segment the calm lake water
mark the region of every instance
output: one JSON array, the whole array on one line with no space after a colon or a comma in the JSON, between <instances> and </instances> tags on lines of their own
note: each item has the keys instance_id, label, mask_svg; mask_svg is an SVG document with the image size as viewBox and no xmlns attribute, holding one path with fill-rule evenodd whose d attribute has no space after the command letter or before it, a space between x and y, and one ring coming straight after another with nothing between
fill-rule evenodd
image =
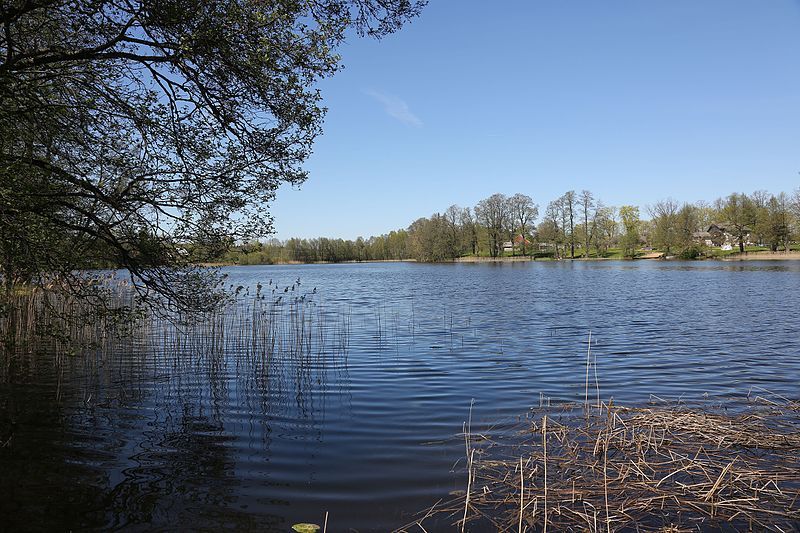
<instances>
[{"instance_id":1,"label":"calm lake water","mask_svg":"<svg viewBox=\"0 0 800 533\"><path fill-rule=\"evenodd\" d=\"M740 401L753 386L796 398L800 376L800 262L641 262L612 262L422 265L408 263L245 267L227 269L230 282L254 294L259 282L268 302L306 296L298 308L307 313L302 331L284 317L276 331L276 353L268 359L248 352L250 329L226 326L221 353L200 355L205 343L168 341L163 331L152 331L153 339L101 359L72 358L58 367L49 355L5 364L0 384L0 529L209 529L233 528L287 531L297 521L322 523L327 511L329 531L386 531L411 521L412 515L466 485L459 462L464 455L462 426L472 408L473 432L523 414L543 397L558 401L584 400L587 340L590 329L601 397L619 402L645 404L653 394L665 399ZM194 333L205 341L223 334L206 330ZM302 285L283 292L299 278Z\"/></svg>"}]
</instances>

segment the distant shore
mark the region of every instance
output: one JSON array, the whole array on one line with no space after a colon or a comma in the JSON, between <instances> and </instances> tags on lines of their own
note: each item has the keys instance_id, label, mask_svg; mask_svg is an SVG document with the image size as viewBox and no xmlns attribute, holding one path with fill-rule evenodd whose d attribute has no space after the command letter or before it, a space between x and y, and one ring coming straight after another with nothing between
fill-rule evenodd
<instances>
[{"instance_id":1,"label":"distant shore","mask_svg":"<svg viewBox=\"0 0 800 533\"><path fill-rule=\"evenodd\" d=\"M560 259L546 258L535 258L527 256L503 257L492 258L488 257L469 256L455 259L454 262L461 263L521 262L542 261L550 262L555 261L601 261L626 260L619 257L577 257L573 259L568 257ZM800 260L800 251L783 252L758 251L754 252L735 253L725 256L694 259L698 261L741 261L764 260ZM665 260L669 261L682 260L673 256L665 259L661 252L649 252L638 256L633 260Z\"/></svg>"},{"instance_id":2,"label":"distant shore","mask_svg":"<svg viewBox=\"0 0 800 533\"><path fill-rule=\"evenodd\" d=\"M619 257L583 257L555 259L550 257L517 256L505 257L466 256L453 259L452 261L442 261L438 264L455 263L508 263L568 261L603 261L626 260ZM695 260L699 261L741 261L786 260L800 260L800 251L781 252L757 251L757 252L734 253L726 256L701 258ZM336 262L328 261L309 262L293 261L279 261L257 265L244 264L233 262L209 262L198 264L205 267L285 265L324 264L357 264L418 262L414 259L391 259L387 260L373 260L357 261L353 260ZM636 257L635 260L665 260L669 261L680 260L676 257L664 258L662 252L648 252Z\"/></svg>"},{"instance_id":3,"label":"distant shore","mask_svg":"<svg viewBox=\"0 0 800 533\"><path fill-rule=\"evenodd\" d=\"M765 260L800 260L800 252L796 251L784 252L778 252L761 251L757 252L746 252L733 254L719 259L729 261Z\"/></svg>"},{"instance_id":4,"label":"distant shore","mask_svg":"<svg viewBox=\"0 0 800 533\"><path fill-rule=\"evenodd\" d=\"M255 263L251 264L245 263L239 263L230 261L208 262L198 263L198 266L207 267L245 266L275 266L298 265L353 264L386 263L394 263L417 262L415 259L393 259L377 260L369 260L359 261L355 260L339 261L316 261L312 262L294 261L276 261L269 263Z\"/></svg>"}]
</instances>

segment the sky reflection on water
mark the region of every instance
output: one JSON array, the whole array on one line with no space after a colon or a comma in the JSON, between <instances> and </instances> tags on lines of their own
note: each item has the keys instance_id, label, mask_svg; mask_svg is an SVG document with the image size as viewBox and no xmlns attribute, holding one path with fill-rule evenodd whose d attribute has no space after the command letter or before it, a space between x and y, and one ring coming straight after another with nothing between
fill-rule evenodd
<instances>
[{"instance_id":1,"label":"sky reflection on water","mask_svg":"<svg viewBox=\"0 0 800 533\"><path fill-rule=\"evenodd\" d=\"M753 385L794 397L800 372L798 305L800 261L738 263L618 262L475 265L359 264L229 268L230 281L252 288L271 279L290 284L299 276L309 297L302 349L292 322L281 323L274 338L296 337L270 355L262 350L270 333L262 327L255 345L244 313L226 328L222 350L208 350L210 332L195 330L192 342L165 341L156 329L152 351L120 354L93 366L74 358L58 370L44 358L15 362L3 372L0 384L0 440L12 438L1 450L0 514L4 528L149 529L163 527L262 529L284 531L295 521L322 521L327 510L336 530L384 531L465 484L452 468L463 454L463 443L457 436L474 398L473 425L476 430L521 415L542 396L557 401L583 401L587 333L591 329L601 397L631 403L646 403L652 393L664 398L742 399Z\"/></svg>"}]
</instances>

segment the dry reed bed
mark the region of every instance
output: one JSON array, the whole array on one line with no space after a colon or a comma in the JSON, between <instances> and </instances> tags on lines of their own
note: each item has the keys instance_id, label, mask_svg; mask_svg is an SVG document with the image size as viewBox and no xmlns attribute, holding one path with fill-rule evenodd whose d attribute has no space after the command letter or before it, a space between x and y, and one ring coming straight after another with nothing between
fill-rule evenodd
<instances>
[{"instance_id":1,"label":"dry reed bed","mask_svg":"<svg viewBox=\"0 0 800 533\"><path fill-rule=\"evenodd\" d=\"M522 427L478 439L467 437L468 491L462 496L433 508L423 517L399 531L424 531L426 519L448 520L460 531L690 531L722 529L728 531L797 531L800 524L800 403L756 397L735 414L720 408L663 405L639 408L605 405L591 409L572 405L532 410Z\"/></svg>"}]
</instances>

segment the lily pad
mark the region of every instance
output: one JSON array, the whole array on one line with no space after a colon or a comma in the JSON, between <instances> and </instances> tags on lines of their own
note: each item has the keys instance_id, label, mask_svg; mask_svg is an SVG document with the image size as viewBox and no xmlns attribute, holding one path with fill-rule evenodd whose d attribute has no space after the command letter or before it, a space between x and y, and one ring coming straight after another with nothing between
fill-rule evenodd
<instances>
[{"instance_id":1,"label":"lily pad","mask_svg":"<svg viewBox=\"0 0 800 533\"><path fill-rule=\"evenodd\" d=\"M308 523L299 523L293 525L292 528L295 532L300 533L315 533L320 530L320 526L316 524Z\"/></svg>"}]
</instances>

